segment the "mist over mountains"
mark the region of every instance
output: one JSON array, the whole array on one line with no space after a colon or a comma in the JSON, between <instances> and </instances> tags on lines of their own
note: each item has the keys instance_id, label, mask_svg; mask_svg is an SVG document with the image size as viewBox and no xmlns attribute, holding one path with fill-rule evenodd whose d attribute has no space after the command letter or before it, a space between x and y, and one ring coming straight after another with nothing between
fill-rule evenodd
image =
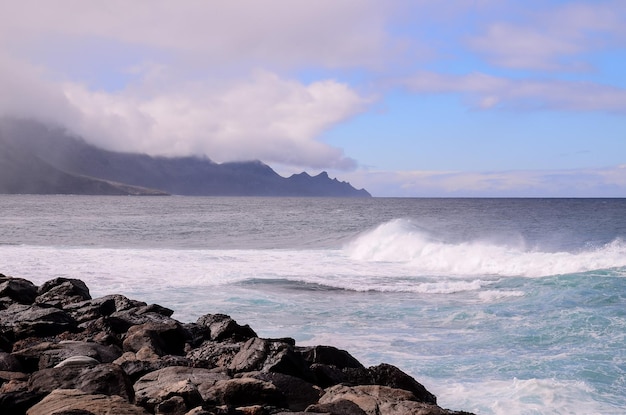
<instances>
[{"instance_id":1,"label":"mist over mountains","mask_svg":"<svg viewBox=\"0 0 626 415\"><path fill-rule=\"evenodd\" d=\"M154 157L143 154L115 152L102 149L92 145L61 128L47 125L36 121L0 118L0 194L77 194L100 195L165 195L169 194L207 196L309 196L332 197L370 197L369 193L363 189L358 190L346 182L331 179L325 171L312 177L305 172L293 175L287 178L279 175L269 166L259 161L216 163L207 158L197 157Z\"/></svg>"}]
</instances>

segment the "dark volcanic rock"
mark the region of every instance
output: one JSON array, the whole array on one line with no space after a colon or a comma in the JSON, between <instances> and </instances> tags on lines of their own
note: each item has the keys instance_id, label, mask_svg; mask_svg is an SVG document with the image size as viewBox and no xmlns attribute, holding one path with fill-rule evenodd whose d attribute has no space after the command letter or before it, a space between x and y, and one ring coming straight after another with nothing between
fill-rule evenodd
<instances>
[{"instance_id":1,"label":"dark volcanic rock","mask_svg":"<svg viewBox=\"0 0 626 415\"><path fill-rule=\"evenodd\" d=\"M306 173L296 174L288 178L280 176L270 167L259 161L216 163L205 157L153 157L143 154L119 153L98 148L60 128L29 120L0 118L0 165L3 171L0 175L0 193L19 194L95 194L118 195L163 195L167 194L221 196L299 196L332 197L371 197L365 189L357 190L348 183L329 178L327 173L323 172L313 177Z\"/></svg>"},{"instance_id":2,"label":"dark volcanic rock","mask_svg":"<svg viewBox=\"0 0 626 415\"><path fill-rule=\"evenodd\" d=\"M171 317L174 311L162 306L129 299L120 295L91 299L88 288L79 280L59 278L47 282L38 288L28 281L0 275L3 295L0 305L0 414L31 415L145 414L166 415L256 415L316 413L367 415L460 415L464 413L445 410L436 405L436 397L414 379L394 366L386 364L366 368L348 352L331 346L297 347L292 338L262 339L247 325L241 325L228 316L221 314L207 314L194 323L182 324Z\"/></svg>"},{"instance_id":3,"label":"dark volcanic rock","mask_svg":"<svg viewBox=\"0 0 626 415\"><path fill-rule=\"evenodd\" d=\"M301 356L294 351L294 347L290 344L279 340L272 340L256 338L251 338L242 346L240 351L234 357L228 368L234 373L256 371L269 372L276 372L303 378L309 377L308 365Z\"/></svg>"},{"instance_id":4,"label":"dark volcanic rock","mask_svg":"<svg viewBox=\"0 0 626 415\"><path fill-rule=\"evenodd\" d=\"M143 348L147 348L159 356L168 355L166 354L180 355L184 354L185 342L185 338L186 334L183 330L182 325L174 320L170 321L158 322L150 322L143 324L133 326L127 331L123 346L125 351L130 351L137 352Z\"/></svg>"},{"instance_id":5,"label":"dark volcanic rock","mask_svg":"<svg viewBox=\"0 0 626 415\"><path fill-rule=\"evenodd\" d=\"M202 404L209 396L208 390L218 382L230 378L225 374L211 371L207 369L183 367L167 367L147 374L136 381L134 386L135 390L136 402L152 411L157 406L174 396L180 396L184 401L187 409L191 409Z\"/></svg>"},{"instance_id":6,"label":"dark volcanic rock","mask_svg":"<svg viewBox=\"0 0 626 415\"><path fill-rule=\"evenodd\" d=\"M271 383L252 378L238 378L228 380L218 381L213 387L208 390L208 401L217 405L225 405L234 407L255 405L274 406L284 407L287 405L285 395Z\"/></svg>"},{"instance_id":7,"label":"dark volcanic rock","mask_svg":"<svg viewBox=\"0 0 626 415\"><path fill-rule=\"evenodd\" d=\"M75 414L79 411L83 414L90 413L98 415L110 414L139 415L150 415L146 410L130 403L123 398L118 396L111 396L100 394L92 394L74 389L56 389L38 403L28 410L28 415L44 415Z\"/></svg>"},{"instance_id":8,"label":"dark volcanic rock","mask_svg":"<svg viewBox=\"0 0 626 415\"><path fill-rule=\"evenodd\" d=\"M37 296L37 286L27 280L19 278L13 278L4 276L0 276L0 297L6 297L15 302L22 304L32 304Z\"/></svg>"},{"instance_id":9,"label":"dark volcanic rock","mask_svg":"<svg viewBox=\"0 0 626 415\"><path fill-rule=\"evenodd\" d=\"M196 323L198 326L206 328L208 331L208 336L207 340L222 341L226 340L239 341L245 341L258 335L247 325L241 326L229 316L222 314L207 314L199 318Z\"/></svg>"},{"instance_id":10,"label":"dark volcanic rock","mask_svg":"<svg viewBox=\"0 0 626 415\"><path fill-rule=\"evenodd\" d=\"M86 366L68 366L44 369L36 372L30 377L29 384L29 391L37 393L43 392L49 393L56 389L78 389L86 393L112 395L121 396L131 403L134 397L134 390L129 378L118 365L110 364L102 364L90 367Z\"/></svg>"},{"instance_id":11,"label":"dark volcanic rock","mask_svg":"<svg viewBox=\"0 0 626 415\"><path fill-rule=\"evenodd\" d=\"M310 347L298 348L297 351L309 364L320 364L331 365L340 369L347 368L363 368L363 365L346 351L330 346L314 346Z\"/></svg>"},{"instance_id":12,"label":"dark volcanic rock","mask_svg":"<svg viewBox=\"0 0 626 415\"><path fill-rule=\"evenodd\" d=\"M99 363L109 363L121 356L122 352L118 347L111 345L107 346L92 342L70 341L62 341L58 342L41 342L29 347L21 349L12 354L29 367L33 367L36 360L37 364L36 367L39 369L49 368L57 365L69 358L79 356L92 358Z\"/></svg>"},{"instance_id":13,"label":"dark volcanic rock","mask_svg":"<svg viewBox=\"0 0 626 415\"><path fill-rule=\"evenodd\" d=\"M300 378L280 373L257 372L243 375L271 383L284 394L288 408L293 411L303 411L309 406L317 402L324 393L322 389Z\"/></svg>"},{"instance_id":14,"label":"dark volcanic rock","mask_svg":"<svg viewBox=\"0 0 626 415\"><path fill-rule=\"evenodd\" d=\"M69 304L92 299L91 298L88 287L86 285L83 281L75 279L57 278L43 284L38 290L38 295L34 302L39 303L43 303L59 307Z\"/></svg>"},{"instance_id":15,"label":"dark volcanic rock","mask_svg":"<svg viewBox=\"0 0 626 415\"><path fill-rule=\"evenodd\" d=\"M54 307L44 307L36 305L31 306L19 304L15 304L0 312L0 329L6 333L10 333L12 338L19 339L30 337L42 337L54 335L62 333L66 331L74 331L77 327L76 321L68 314L62 310Z\"/></svg>"}]
</instances>

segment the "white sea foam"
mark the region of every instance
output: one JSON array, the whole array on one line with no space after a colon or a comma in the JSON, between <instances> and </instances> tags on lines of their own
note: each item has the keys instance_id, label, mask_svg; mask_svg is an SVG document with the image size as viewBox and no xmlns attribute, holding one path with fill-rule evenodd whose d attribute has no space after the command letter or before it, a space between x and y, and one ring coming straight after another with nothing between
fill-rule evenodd
<instances>
[{"instance_id":1,"label":"white sea foam","mask_svg":"<svg viewBox=\"0 0 626 415\"><path fill-rule=\"evenodd\" d=\"M396 219L385 223L361 235L347 245L345 249L349 256L356 260L376 262L403 263L412 268L417 274L428 275L463 276L486 275L535 277L584 272L603 269L621 268L626 266L626 243L619 239L600 247L577 252L545 252L535 249L529 250L517 244L510 246L477 240L457 243L450 243L439 240L407 220Z\"/></svg>"},{"instance_id":2,"label":"white sea foam","mask_svg":"<svg viewBox=\"0 0 626 415\"><path fill-rule=\"evenodd\" d=\"M438 397L438 402L441 406L448 407L452 404L454 409L461 409L485 415L524 415L529 414L544 415L564 415L574 414L597 415L611 415L624 414L623 409L611 405L595 394L592 388L584 382L576 381L563 381L551 379L530 379L526 380L514 379L509 381L505 380L499 380L458 384L454 383L438 386L431 389Z\"/></svg>"}]
</instances>

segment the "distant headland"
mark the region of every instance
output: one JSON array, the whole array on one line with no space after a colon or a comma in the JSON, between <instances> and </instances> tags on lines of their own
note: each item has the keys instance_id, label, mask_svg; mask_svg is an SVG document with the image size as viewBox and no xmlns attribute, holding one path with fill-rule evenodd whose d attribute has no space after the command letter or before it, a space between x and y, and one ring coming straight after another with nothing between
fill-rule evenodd
<instances>
[{"instance_id":1,"label":"distant headland","mask_svg":"<svg viewBox=\"0 0 626 415\"><path fill-rule=\"evenodd\" d=\"M154 157L143 154L108 151L92 145L63 129L35 121L5 118L0 120L0 194L67 194L90 195L182 195L205 196L280 196L309 197L372 197L365 189L356 189L349 183L330 178L325 171L313 177L305 172L287 177L281 176L270 167L260 161L217 163L205 157Z\"/></svg>"}]
</instances>

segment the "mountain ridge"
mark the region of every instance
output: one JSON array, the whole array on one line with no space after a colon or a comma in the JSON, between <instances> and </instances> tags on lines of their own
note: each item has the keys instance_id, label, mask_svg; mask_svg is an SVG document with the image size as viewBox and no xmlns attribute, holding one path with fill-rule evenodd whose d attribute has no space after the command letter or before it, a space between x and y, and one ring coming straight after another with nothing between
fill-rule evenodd
<instances>
[{"instance_id":1,"label":"mountain ridge","mask_svg":"<svg viewBox=\"0 0 626 415\"><path fill-rule=\"evenodd\" d=\"M61 128L47 125L35 120L0 119L0 168L3 172L0 181L0 193L73 194L110 194L155 195L167 194L205 196L308 196L331 197L372 197L365 189L356 189L348 183L331 179L325 171L313 177L305 172L286 177L281 176L269 166L258 160L253 161L217 163L206 157L193 156L177 157L150 156L145 154L117 152L103 149L90 144L82 138L74 136Z\"/></svg>"}]
</instances>

